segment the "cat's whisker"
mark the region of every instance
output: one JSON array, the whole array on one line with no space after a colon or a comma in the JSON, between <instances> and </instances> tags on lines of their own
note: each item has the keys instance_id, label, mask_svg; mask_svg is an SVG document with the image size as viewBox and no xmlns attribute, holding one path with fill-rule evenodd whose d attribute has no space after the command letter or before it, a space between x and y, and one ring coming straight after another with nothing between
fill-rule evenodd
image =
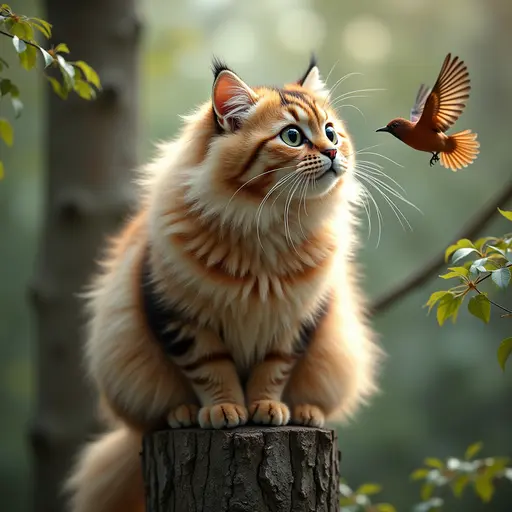
<instances>
[{"instance_id":1,"label":"cat's whisker","mask_svg":"<svg viewBox=\"0 0 512 512\"><path fill-rule=\"evenodd\" d=\"M260 173L252 178L250 179L237 189L230 198L227 204L226 205L226 210L237 193L240 191L247 185L253 181L267 174L268 174L282 170L284 170L295 167L296 166L284 166L286 167L277 168L273 169Z\"/></svg>"},{"instance_id":2,"label":"cat's whisker","mask_svg":"<svg viewBox=\"0 0 512 512\"><path fill-rule=\"evenodd\" d=\"M363 180L371 186L377 191L378 191L391 208L401 225L404 230L405 228L402 218L412 232L412 227L407 219L403 213L400 209L386 193L386 187L376 181L374 177L360 173L358 173L359 178Z\"/></svg>"},{"instance_id":3,"label":"cat's whisker","mask_svg":"<svg viewBox=\"0 0 512 512\"><path fill-rule=\"evenodd\" d=\"M386 89L382 88L364 88L366 89L361 89L350 91L348 91L336 97L333 101L334 102L335 102L341 99L345 99L348 96L353 94L357 94L365 92L371 92L386 91Z\"/></svg>"},{"instance_id":4,"label":"cat's whisker","mask_svg":"<svg viewBox=\"0 0 512 512\"><path fill-rule=\"evenodd\" d=\"M383 221L383 217L377 202L376 201L371 192L358 178L358 173L354 170L354 175L362 189L366 192L368 198L373 204L375 208L377 216L378 222L378 235L377 242L376 246L378 247L380 243L382 233Z\"/></svg>"},{"instance_id":5,"label":"cat's whisker","mask_svg":"<svg viewBox=\"0 0 512 512\"><path fill-rule=\"evenodd\" d=\"M301 216L300 212L301 206L301 198L302 200L305 213L307 217L306 200L307 190L310 180L306 175L303 179L303 185L301 189L299 194L298 215L298 222L301 233L306 241L308 241L308 237L304 231L301 222Z\"/></svg>"},{"instance_id":6,"label":"cat's whisker","mask_svg":"<svg viewBox=\"0 0 512 512\"><path fill-rule=\"evenodd\" d=\"M345 75L336 81L332 88L331 87L329 92L326 97L322 106L323 108L327 102L329 102L337 88L347 79L353 76L360 75L362 76L362 73L358 72L353 72Z\"/></svg>"},{"instance_id":7,"label":"cat's whisker","mask_svg":"<svg viewBox=\"0 0 512 512\"><path fill-rule=\"evenodd\" d=\"M399 167L403 168L405 167L392 159L386 156L379 153L373 152L363 151L357 152L357 154L367 155L371 155L378 156L398 166Z\"/></svg>"},{"instance_id":8,"label":"cat's whisker","mask_svg":"<svg viewBox=\"0 0 512 512\"><path fill-rule=\"evenodd\" d=\"M340 108L343 102L348 100L360 98L366 98L370 96L365 95L355 94L351 96L347 96L346 98L339 99L331 103L331 107L337 109L335 108Z\"/></svg>"},{"instance_id":9,"label":"cat's whisker","mask_svg":"<svg viewBox=\"0 0 512 512\"><path fill-rule=\"evenodd\" d=\"M257 209L256 216L256 224L257 238L261 248L265 253L263 245L261 241L260 232L260 225L261 215L263 211L263 208L266 202L270 197L272 193L292 179L298 172L297 169L291 173L286 175L279 180L271 188L264 197Z\"/></svg>"},{"instance_id":10,"label":"cat's whisker","mask_svg":"<svg viewBox=\"0 0 512 512\"><path fill-rule=\"evenodd\" d=\"M369 239L371 235L372 229L372 225L370 213L370 207L367 195L368 195L368 193L365 186L364 185L360 183L359 185L361 186L363 192L362 197L362 201L363 207L365 210L368 222L368 234L367 239Z\"/></svg>"},{"instance_id":11,"label":"cat's whisker","mask_svg":"<svg viewBox=\"0 0 512 512\"><path fill-rule=\"evenodd\" d=\"M339 62L339 58L332 66L326 77L324 81L326 83L328 83L328 81L332 73Z\"/></svg>"},{"instance_id":12,"label":"cat's whisker","mask_svg":"<svg viewBox=\"0 0 512 512\"><path fill-rule=\"evenodd\" d=\"M350 104L344 104L339 106L338 105L337 109L348 108L352 108L358 111L361 115L366 123L367 121L365 116L361 109L354 105Z\"/></svg>"},{"instance_id":13,"label":"cat's whisker","mask_svg":"<svg viewBox=\"0 0 512 512\"><path fill-rule=\"evenodd\" d=\"M368 232L367 239L369 239L371 235L372 227L371 217L370 212L370 206L368 198L369 193L365 185L357 180L362 193L360 197L362 202L362 204L366 214L368 223Z\"/></svg>"},{"instance_id":14,"label":"cat's whisker","mask_svg":"<svg viewBox=\"0 0 512 512\"><path fill-rule=\"evenodd\" d=\"M291 234L289 220L289 216L291 203L293 199L293 196L300 185L303 177L300 173L294 181L293 181L285 203L284 213L285 233L286 238L289 243L290 247L294 250L296 254L300 257L300 255L297 250L293 241L293 238Z\"/></svg>"},{"instance_id":15,"label":"cat's whisker","mask_svg":"<svg viewBox=\"0 0 512 512\"><path fill-rule=\"evenodd\" d=\"M382 180L378 177L374 175L367 176L376 182L395 197L416 210L420 213L422 212L415 204L405 198L402 194L397 191L390 185Z\"/></svg>"},{"instance_id":16,"label":"cat's whisker","mask_svg":"<svg viewBox=\"0 0 512 512\"><path fill-rule=\"evenodd\" d=\"M370 164L374 164L371 162L364 161L358 160L356 166L359 168L363 169L372 174L385 178L389 180L401 190L406 193L405 189L395 180L390 176L385 173L377 167L374 167Z\"/></svg>"}]
</instances>

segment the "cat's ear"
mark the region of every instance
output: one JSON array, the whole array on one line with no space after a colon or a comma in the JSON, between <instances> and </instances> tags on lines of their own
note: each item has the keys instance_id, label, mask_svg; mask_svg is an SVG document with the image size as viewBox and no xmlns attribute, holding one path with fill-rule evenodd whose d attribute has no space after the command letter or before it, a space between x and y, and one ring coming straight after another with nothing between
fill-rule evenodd
<instances>
[{"instance_id":1,"label":"cat's ear","mask_svg":"<svg viewBox=\"0 0 512 512\"><path fill-rule=\"evenodd\" d=\"M225 67L215 70L215 80L213 86L212 99L213 107L218 123L224 130L232 132L237 130L248 116L249 110L256 102L258 98L257 94L242 80L233 72Z\"/></svg>"},{"instance_id":2,"label":"cat's ear","mask_svg":"<svg viewBox=\"0 0 512 512\"><path fill-rule=\"evenodd\" d=\"M310 62L307 70L303 76L298 82L298 84L314 93L314 94L323 98L327 98L329 91L325 83L321 77L319 69L317 65L316 57L313 54L310 59Z\"/></svg>"}]
</instances>

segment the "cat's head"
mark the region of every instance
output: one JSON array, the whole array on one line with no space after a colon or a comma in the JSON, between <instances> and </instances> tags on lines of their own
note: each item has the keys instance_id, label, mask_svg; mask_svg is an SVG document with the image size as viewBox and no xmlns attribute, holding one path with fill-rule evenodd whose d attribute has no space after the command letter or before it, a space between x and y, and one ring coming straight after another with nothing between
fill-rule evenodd
<instances>
[{"instance_id":1,"label":"cat's head","mask_svg":"<svg viewBox=\"0 0 512 512\"><path fill-rule=\"evenodd\" d=\"M211 209L244 216L244 222L258 214L261 220L283 219L283 208L288 209L289 215L317 207L328 213L329 203L339 202L344 188L348 188L354 159L353 145L344 125L329 102L329 93L313 57L307 70L298 81L279 87L263 86L251 87L223 63L215 60L213 65L214 77L211 102L208 111L204 109L191 123L197 134L208 132L203 128L209 121L212 131L208 138L208 149L202 163L207 169L193 176L193 195L200 194Z\"/></svg>"}]
</instances>

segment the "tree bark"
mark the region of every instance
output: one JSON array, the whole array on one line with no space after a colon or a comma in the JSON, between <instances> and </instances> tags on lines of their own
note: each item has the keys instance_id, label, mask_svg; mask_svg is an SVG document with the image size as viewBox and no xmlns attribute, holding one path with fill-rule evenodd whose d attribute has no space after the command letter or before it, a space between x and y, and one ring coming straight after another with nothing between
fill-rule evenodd
<instances>
[{"instance_id":1,"label":"tree bark","mask_svg":"<svg viewBox=\"0 0 512 512\"><path fill-rule=\"evenodd\" d=\"M146 493L146 512L334 512L339 510L339 457L336 434L331 430L289 426L262 428L244 427L231 430L209 430L197 429L167 430L148 434L143 441L142 462Z\"/></svg>"},{"instance_id":2,"label":"tree bark","mask_svg":"<svg viewBox=\"0 0 512 512\"><path fill-rule=\"evenodd\" d=\"M103 89L94 102L82 100L73 92L66 102L58 98L45 82L48 91L47 134L46 146L48 150L44 223L35 275L29 293L35 311L37 334L37 379L35 412L30 431L30 439L33 451L34 510L38 512L57 512L65 510L61 487L79 446L95 428L94 398L85 381L82 360L82 346L84 321L82 300L77 296L88 282L106 235L114 230L127 213L134 198L130 172L136 165L137 130L138 46L140 27L135 0L45 0L46 18L53 26L53 43L66 42L71 49L70 60L84 60L96 69L102 82Z\"/></svg>"}]
</instances>

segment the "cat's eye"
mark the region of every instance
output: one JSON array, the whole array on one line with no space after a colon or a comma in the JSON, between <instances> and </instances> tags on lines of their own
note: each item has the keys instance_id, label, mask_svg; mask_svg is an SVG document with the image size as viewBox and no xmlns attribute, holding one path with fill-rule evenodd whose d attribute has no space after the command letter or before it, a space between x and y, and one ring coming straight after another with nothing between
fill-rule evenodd
<instances>
[{"instance_id":1,"label":"cat's eye","mask_svg":"<svg viewBox=\"0 0 512 512\"><path fill-rule=\"evenodd\" d=\"M288 145L292 147L297 147L303 144L304 138L301 131L294 127L288 127L281 131L280 135L282 140Z\"/></svg>"},{"instance_id":2,"label":"cat's eye","mask_svg":"<svg viewBox=\"0 0 512 512\"><path fill-rule=\"evenodd\" d=\"M329 140L335 144L339 143L338 142L338 137L336 132L333 126L332 125L328 125L325 130L326 135Z\"/></svg>"}]
</instances>

